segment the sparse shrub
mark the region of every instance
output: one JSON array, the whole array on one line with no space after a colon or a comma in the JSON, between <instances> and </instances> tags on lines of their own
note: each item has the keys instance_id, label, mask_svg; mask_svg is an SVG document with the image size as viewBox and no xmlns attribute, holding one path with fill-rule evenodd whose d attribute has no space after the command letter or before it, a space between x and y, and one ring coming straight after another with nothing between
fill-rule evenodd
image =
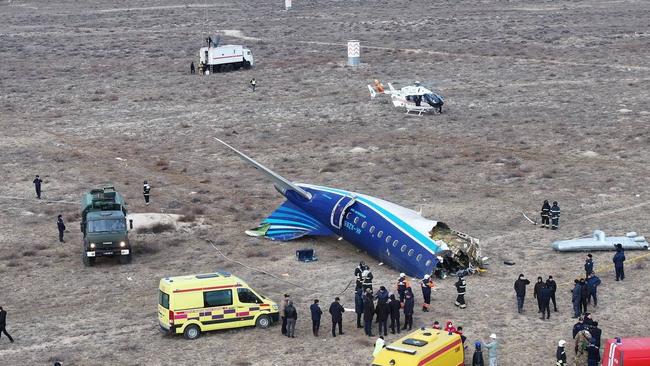
<instances>
[{"instance_id":1,"label":"sparse shrub","mask_svg":"<svg viewBox=\"0 0 650 366\"><path fill-rule=\"evenodd\" d=\"M158 234L164 232L170 231L174 231L175 230L175 226L173 224L169 223L157 223L153 225L148 227L142 227L137 229L136 232L139 234L147 234L151 233Z\"/></svg>"},{"instance_id":2,"label":"sparse shrub","mask_svg":"<svg viewBox=\"0 0 650 366\"><path fill-rule=\"evenodd\" d=\"M190 213L186 213L182 215L179 219L180 222L194 222L196 218L194 214L191 211Z\"/></svg>"},{"instance_id":3,"label":"sparse shrub","mask_svg":"<svg viewBox=\"0 0 650 366\"><path fill-rule=\"evenodd\" d=\"M198 207L194 207L192 210L195 215L204 215L205 213L205 208L197 206Z\"/></svg>"},{"instance_id":4,"label":"sparse shrub","mask_svg":"<svg viewBox=\"0 0 650 366\"><path fill-rule=\"evenodd\" d=\"M36 253L34 251L28 250L29 251L25 251L21 254L25 257L30 257L35 255Z\"/></svg>"},{"instance_id":5,"label":"sparse shrub","mask_svg":"<svg viewBox=\"0 0 650 366\"><path fill-rule=\"evenodd\" d=\"M41 250L45 250L49 248L47 245L40 243L36 245L35 244L35 249L40 251Z\"/></svg>"},{"instance_id":6,"label":"sparse shrub","mask_svg":"<svg viewBox=\"0 0 650 366\"><path fill-rule=\"evenodd\" d=\"M154 243L141 243L133 247L133 250L135 254L154 254L159 252L160 251L160 247L158 243L156 242L152 242Z\"/></svg>"},{"instance_id":7,"label":"sparse shrub","mask_svg":"<svg viewBox=\"0 0 650 366\"><path fill-rule=\"evenodd\" d=\"M16 267L20 266L20 263L16 261L12 260L10 261L5 265L8 267Z\"/></svg>"}]
</instances>

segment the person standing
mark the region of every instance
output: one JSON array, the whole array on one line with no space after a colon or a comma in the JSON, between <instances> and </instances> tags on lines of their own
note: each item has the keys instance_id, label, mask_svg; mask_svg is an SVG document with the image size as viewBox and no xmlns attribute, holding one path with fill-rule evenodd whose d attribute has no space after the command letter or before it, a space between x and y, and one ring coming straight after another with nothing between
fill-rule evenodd
<instances>
[{"instance_id":1,"label":"person standing","mask_svg":"<svg viewBox=\"0 0 650 366\"><path fill-rule=\"evenodd\" d=\"M385 346L385 341L383 336L380 336L376 341L374 347L373 353L373 357L376 357L379 353Z\"/></svg>"},{"instance_id":2,"label":"person standing","mask_svg":"<svg viewBox=\"0 0 650 366\"><path fill-rule=\"evenodd\" d=\"M497 338L496 334L492 333L490 336L490 343L486 344L485 347L488 351L489 366L497 366L497 351L498 345Z\"/></svg>"},{"instance_id":3,"label":"person standing","mask_svg":"<svg viewBox=\"0 0 650 366\"><path fill-rule=\"evenodd\" d=\"M550 290L550 298L554 306L554 312L557 312L556 297L557 284L556 283L552 275L549 275L547 281L546 279L546 284L547 286Z\"/></svg>"},{"instance_id":4,"label":"person standing","mask_svg":"<svg viewBox=\"0 0 650 366\"><path fill-rule=\"evenodd\" d=\"M552 206L550 210L551 224L551 228L552 230L556 230L559 228L560 208L557 201L554 201Z\"/></svg>"},{"instance_id":5,"label":"person standing","mask_svg":"<svg viewBox=\"0 0 650 366\"><path fill-rule=\"evenodd\" d=\"M363 311L364 317L364 331L366 335L370 337L373 336L371 328L372 328L372 322L375 311L374 301L371 292L367 292L364 296L364 307Z\"/></svg>"},{"instance_id":6,"label":"person standing","mask_svg":"<svg viewBox=\"0 0 650 366\"><path fill-rule=\"evenodd\" d=\"M319 331L322 312L322 311L319 305L319 300L315 299L313 304L310 307L312 321L312 325L313 335L318 338L318 333Z\"/></svg>"},{"instance_id":7,"label":"person standing","mask_svg":"<svg viewBox=\"0 0 650 366\"><path fill-rule=\"evenodd\" d=\"M250 84L253 92L255 92L256 86L256 80L257 79L253 78L250 80Z\"/></svg>"},{"instance_id":8,"label":"person standing","mask_svg":"<svg viewBox=\"0 0 650 366\"><path fill-rule=\"evenodd\" d=\"M482 352L481 347L481 342L476 340L475 345L475 349L472 360L472 366L484 366L484 361Z\"/></svg>"},{"instance_id":9,"label":"person standing","mask_svg":"<svg viewBox=\"0 0 650 366\"><path fill-rule=\"evenodd\" d=\"M592 337L589 344L587 348L587 366L599 366L600 362L600 354L599 347L596 343L594 337Z\"/></svg>"},{"instance_id":10,"label":"person standing","mask_svg":"<svg viewBox=\"0 0 650 366\"><path fill-rule=\"evenodd\" d=\"M40 179L39 175L36 175L34 180L33 181L34 186L37 198L37 199L41 199L41 185L43 181Z\"/></svg>"},{"instance_id":11,"label":"person standing","mask_svg":"<svg viewBox=\"0 0 650 366\"><path fill-rule=\"evenodd\" d=\"M329 313L331 314L332 320L332 336L336 338L336 334L335 330L337 324L339 331L339 335L343 335L342 326L342 314L346 311L340 303L340 298L336 297L334 303L333 301L329 308Z\"/></svg>"},{"instance_id":12,"label":"person standing","mask_svg":"<svg viewBox=\"0 0 650 366\"><path fill-rule=\"evenodd\" d=\"M6 327L6 319L7 313L0 305L0 339L3 333L4 333L10 341L12 344L14 341L10 334L7 332Z\"/></svg>"},{"instance_id":13,"label":"person standing","mask_svg":"<svg viewBox=\"0 0 650 366\"><path fill-rule=\"evenodd\" d=\"M518 313L522 313L524 311L523 309L526 290L526 286L530 284L529 280L525 279L523 274L520 274L518 278L514 284L514 289L516 293Z\"/></svg>"},{"instance_id":14,"label":"person standing","mask_svg":"<svg viewBox=\"0 0 650 366\"><path fill-rule=\"evenodd\" d=\"M556 366L567 366L567 360L565 348L566 341L562 340L558 341L558 346L556 352Z\"/></svg>"},{"instance_id":15,"label":"person standing","mask_svg":"<svg viewBox=\"0 0 650 366\"><path fill-rule=\"evenodd\" d=\"M297 318L297 313L296 309L293 305L293 301L289 300L285 309L285 316L287 323L287 337L295 338L295 329Z\"/></svg>"},{"instance_id":16,"label":"person standing","mask_svg":"<svg viewBox=\"0 0 650 366\"><path fill-rule=\"evenodd\" d=\"M589 292L589 295L588 302L590 302L593 297L593 301L594 307L597 307L597 287L601 284L601 280L592 272L586 281Z\"/></svg>"},{"instance_id":17,"label":"person standing","mask_svg":"<svg viewBox=\"0 0 650 366\"><path fill-rule=\"evenodd\" d=\"M616 281L619 281L620 278L621 282L625 278L624 271L624 266L625 256L623 248L621 244L616 244L616 252L613 258L614 268L615 266Z\"/></svg>"},{"instance_id":18,"label":"person standing","mask_svg":"<svg viewBox=\"0 0 650 366\"><path fill-rule=\"evenodd\" d=\"M425 274L423 279L420 283L424 302L423 301L422 312L428 312L430 307L431 297L431 292L434 285L433 280L431 279L429 274Z\"/></svg>"},{"instance_id":19,"label":"person standing","mask_svg":"<svg viewBox=\"0 0 650 366\"><path fill-rule=\"evenodd\" d=\"M288 294L284 294L284 298L280 304L279 308L279 312L281 317L281 329L282 335L286 335L287 333L287 320L285 316L285 309L288 304L290 300L290 295Z\"/></svg>"},{"instance_id":20,"label":"person standing","mask_svg":"<svg viewBox=\"0 0 650 366\"><path fill-rule=\"evenodd\" d=\"M414 303L414 299L412 291L410 287L408 287L405 292L404 310L405 320L404 325L402 329L406 329L411 330L413 323Z\"/></svg>"},{"instance_id":21,"label":"person standing","mask_svg":"<svg viewBox=\"0 0 650 366\"><path fill-rule=\"evenodd\" d=\"M541 317L540 319L544 319L546 312L546 319L550 319L550 305L551 291L545 283L543 283L538 295L538 299L540 303Z\"/></svg>"},{"instance_id":22,"label":"person standing","mask_svg":"<svg viewBox=\"0 0 650 366\"><path fill-rule=\"evenodd\" d=\"M59 242L64 243L64 232L66 228L61 214L60 213L57 217L57 227L59 235Z\"/></svg>"},{"instance_id":23,"label":"person standing","mask_svg":"<svg viewBox=\"0 0 650 366\"><path fill-rule=\"evenodd\" d=\"M365 268L365 263L364 261L360 261L359 265L355 268L355 275L360 281L361 283L362 278L362 274Z\"/></svg>"},{"instance_id":24,"label":"person standing","mask_svg":"<svg viewBox=\"0 0 650 366\"><path fill-rule=\"evenodd\" d=\"M544 200L540 215L541 215L541 227L544 228L549 228L549 224L550 212L551 207L548 201L549 200Z\"/></svg>"},{"instance_id":25,"label":"person standing","mask_svg":"<svg viewBox=\"0 0 650 366\"><path fill-rule=\"evenodd\" d=\"M585 278L587 278L593 273L594 269L594 264L593 260L592 255L593 254L589 253L586 258L584 266L585 272Z\"/></svg>"},{"instance_id":26,"label":"person standing","mask_svg":"<svg viewBox=\"0 0 650 366\"><path fill-rule=\"evenodd\" d=\"M575 344L574 348L575 352L575 366L587 366L588 358L588 352L587 350L591 340L591 334L586 330L582 330L575 336Z\"/></svg>"},{"instance_id":27,"label":"person standing","mask_svg":"<svg viewBox=\"0 0 650 366\"><path fill-rule=\"evenodd\" d=\"M378 334L381 335L387 336L388 332L387 327L388 329L388 319L390 312L389 304L378 299L376 307L376 311L378 324Z\"/></svg>"},{"instance_id":28,"label":"person standing","mask_svg":"<svg viewBox=\"0 0 650 366\"><path fill-rule=\"evenodd\" d=\"M461 309L465 309L466 307L465 299L466 287L466 283L463 276L459 274L458 279L458 280L455 284L455 285L457 292L457 297L455 301L455 305Z\"/></svg>"},{"instance_id":29,"label":"person standing","mask_svg":"<svg viewBox=\"0 0 650 366\"><path fill-rule=\"evenodd\" d=\"M585 280L585 279L580 278L581 293L581 297L580 301L581 305L581 312L586 314L588 311L587 307L590 294L588 286Z\"/></svg>"},{"instance_id":30,"label":"person standing","mask_svg":"<svg viewBox=\"0 0 650 366\"><path fill-rule=\"evenodd\" d=\"M380 288L376 294L374 299L377 299L377 303L380 304L387 304L389 299L389 294L387 290L384 286L380 286Z\"/></svg>"},{"instance_id":31,"label":"person standing","mask_svg":"<svg viewBox=\"0 0 650 366\"><path fill-rule=\"evenodd\" d=\"M534 298L537 299L538 307L538 313L542 312L542 307L541 300L539 296L539 293L541 289L544 284L542 277L538 277L536 283L534 287Z\"/></svg>"},{"instance_id":32,"label":"person standing","mask_svg":"<svg viewBox=\"0 0 650 366\"><path fill-rule=\"evenodd\" d=\"M143 183L143 194L146 206L147 205L149 205L150 195L151 187L146 180Z\"/></svg>"},{"instance_id":33,"label":"person standing","mask_svg":"<svg viewBox=\"0 0 650 366\"><path fill-rule=\"evenodd\" d=\"M602 331L598 326L598 322L594 321L589 327L589 331L596 345L597 345L599 349L601 345L601 341Z\"/></svg>"},{"instance_id":34,"label":"person standing","mask_svg":"<svg viewBox=\"0 0 650 366\"><path fill-rule=\"evenodd\" d=\"M391 334L395 334L395 332L400 333L400 312L401 306L400 301L396 299L394 294L390 294L389 299L390 299L389 303L390 315L390 322Z\"/></svg>"},{"instance_id":35,"label":"person standing","mask_svg":"<svg viewBox=\"0 0 650 366\"><path fill-rule=\"evenodd\" d=\"M405 296L405 292L407 288L410 288L410 284L404 273L400 273L400 276L397 281L397 291L399 295L400 303L404 303Z\"/></svg>"},{"instance_id":36,"label":"person standing","mask_svg":"<svg viewBox=\"0 0 650 366\"><path fill-rule=\"evenodd\" d=\"M360 287L355 293L355 312L357 316L357 328L363 328L363 325L361 324L361 320L363 312L364 307L363 300L363 291Z\"/></svg>"},{"instance_id":37,"label":"person standing","mask_svg":"<svg viewBox=\"0 0 650 366\"><path fill-rule=\"evenodd\" d=\"M368 290L373 291L373 275L371 271L370 270L369 266L366 265L364 270L362 273L362 288L364 292L364 293Z\"/></svg>"},{"instance_id":38,"label":"person standing","mask_svg":"<svg viewBox=\"0 0 650 366\"><path fill-rule=\"evenodd\" d=\"M574 311L574 315L573 318L579 318L581 313L581 287L579 279L575 279L574 282L574 287L571 292L572 294L572 302Z\"/></svg>"},{"instance_id":39,"label":"person standing","mask_svg":"<svg viewBox=\"0 0 650 366\"><path fill-rule=\"evenodd\" d=\"M190 70L191 74L195 74L195 66L193 61L192 61L190 66Z\"/></svg>"}]
</instances>

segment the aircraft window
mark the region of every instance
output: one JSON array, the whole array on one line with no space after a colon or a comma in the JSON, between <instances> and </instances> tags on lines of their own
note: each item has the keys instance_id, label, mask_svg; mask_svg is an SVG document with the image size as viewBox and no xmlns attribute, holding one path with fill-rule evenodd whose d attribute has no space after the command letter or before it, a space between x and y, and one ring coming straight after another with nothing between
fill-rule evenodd
<instances>
[{"instance_id":1,"label":"aircraft window","mask_svg":"<svg viewBox=\"0 0 650 366\"><path fill-rule=\"evenodd\" d=\"M427 267L431 265L432 263L432 261L431 260L427 260L427 263L426 261L425 266L427 266Z\"/></svg>"},{"instance_id":2,"label":"aircraft window","mask_svg":"<svg viewBox=\"0 0 650 366\"><path fill-rule=\"evenodd\" d=\"M370 233L373 233L375 230L375 226L371 226L369 230Z\"/></svg>"},{"instance_id":3,"label":"aircraft window","mask_svg":"<svg viewBox=\"0 0 650 366\"><path fill-rule=\"evenodd\" d=\"M355 223L353 224L357 224L359 220L359 217L355 217L353 222Z\"/></svg>"},{"instance_id":4,"label":"aircraft window","mask_svg":"<svg viewBox=\"0 0 650 366\"><path fill-rule=\"evenodd\" d=\"M385 240L387 242L385 243L390 243L391 239L391 237L392 236L388 235Z\"/></svg>"},{"instance_id":5,"label":"aircraft window","mask_svg":"<svg viewBox=\"0 0 650 366\"><path fill-rule=\"evenodd\" d=\"M414 254L414 250L412 249L410 249L408 253L408 256L412 256Z\"/></svg>"},{"instance_id":6,"label":"aircraft window","mask_svg":"<svg viewBox=\"0 0 650 366\"><path fill-rule=\"evenodd\" d=\"M368 222L364 221L361 226L362 229L365 229L367 225L367 223Z\"/></svg>"},{"instance_id":7,"label":"aircraft window","mask_svg":"<svg viewBox=\"0 0 650 366\"><path fill-rule=\"evenodd\" d=\"M351 215L351 212L348 212L346 215L346 219L349 219Z\"/></svg>"},{"instance_id":8,"label":"aircraft window","mask_svg":"<svg viewBox=\"0 0 650 366\"><path fill-rule=\"evenodd\" d=\"M419 262L422 258L422 254L418 254L416 258L417 259L415 260Z\"/></svg>"},{"instance_id":9,"label":"aircraft window","mask_svg":"<svg viewBox=\"0 0 650 366\"><path fill-rule=\"evenodd\" d=\"M379 239L380 238L383 236L383 231L379 231L377 235Z\"/></svg>"},{"instance_id":10,"label":"aircraft window","mask_svg":"<svg viewBox=\"0 0 650 366\"><path fill-rule=\"evenodd\" d=\"M407 247L406 245L402 245L401 250L400 248L401 252L405 252L407 248Z\"/></svg>"},{"instance_id":11,"label":"aircraft window","mask_svg":"<svg viewBox=\"0 0 650 366\"><path fill-rule=\"evenodd\" d=\"M393 247L397 247L398 243L399 243L398 240L394 240L393 243Z\"/></svg>"}]
</instances>

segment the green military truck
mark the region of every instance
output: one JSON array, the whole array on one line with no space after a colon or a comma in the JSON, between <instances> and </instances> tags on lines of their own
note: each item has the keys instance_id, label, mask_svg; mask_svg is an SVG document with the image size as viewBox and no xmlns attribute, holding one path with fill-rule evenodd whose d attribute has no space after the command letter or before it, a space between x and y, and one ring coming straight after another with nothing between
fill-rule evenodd
<instances>
[{"instance_id":1,"label":"green military truck","mask_svg":"<svg viewBox=\"0 0 650 366\"><path fill-rule=\"evenodd\" d=\"M128 238L127 219L127 205L122 195L117 192L113 186L107 186L101 189L94 189L82 196L81 230L83 234L83 243L84 247L83 260L84 265L93 266L97 257L118 257L121 264L130 263L132 254Z\"/></svg>"}]
</instances>

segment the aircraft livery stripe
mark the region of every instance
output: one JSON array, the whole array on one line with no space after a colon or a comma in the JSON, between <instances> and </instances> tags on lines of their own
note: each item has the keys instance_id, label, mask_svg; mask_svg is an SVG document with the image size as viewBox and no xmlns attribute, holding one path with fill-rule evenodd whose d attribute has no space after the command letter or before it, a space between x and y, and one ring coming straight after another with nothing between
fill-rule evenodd
<instances>
[{"instance_id":1,"label":"aircraft livery stripe","mask_svg":"<svg viewBox=\"0 0 650 366\"><path fill-rule=\"evenodd\" d=\"M302 222L306 225L317 226L321 226L319 223L310 221L298 216L294 215L287 214L281 213L279 214L275 213L267 218L272 219L278 219L293 220L297 221Z\"/></svg>"},{"instance_id":2,"label":"aircraft livery stripe","mask_svg":"<svg viewBox=\"0 0 650 366\"><path fill-rule=\"evenodd\" d=\"M319 225L318 221L317 220L301 211L284 206L280 206L272 215L271 213L271 217L276 216L273 214L277 213L288 214L292 214L310 222L315 225Z\"/></svg>"},{"instance_id":3,"label":"aircraft livery stripe","mask_svg":"<svg viewBox=\"0 0 650 366\"><path fill-rule=\"evenodd\" d=\"M361 196L356 195L356 200L363 203L383 216L394 223L397 226L411 236L414 240L418 241L421 245L433 253L436 254L440 249L437 245L433 244L432 240L421 233L379 205ZM314 189L324 190L343 195L355 195L351 192L327 187L313 186Z\"/></svg>"},{"instance_id":4,"label":"aircraft livery stripe","mask_svg":"<svg viewBox=\"0 0 650 366\"><path fill-rule=\"evenodd\" d=\"M262 222L265 223L275 224L294 225L300 227L305 227L305 229L311 229L315 230L318 228L309 225L305 223L288 220L274 219L267 218Z\"/></svg>"}]
</instances>

